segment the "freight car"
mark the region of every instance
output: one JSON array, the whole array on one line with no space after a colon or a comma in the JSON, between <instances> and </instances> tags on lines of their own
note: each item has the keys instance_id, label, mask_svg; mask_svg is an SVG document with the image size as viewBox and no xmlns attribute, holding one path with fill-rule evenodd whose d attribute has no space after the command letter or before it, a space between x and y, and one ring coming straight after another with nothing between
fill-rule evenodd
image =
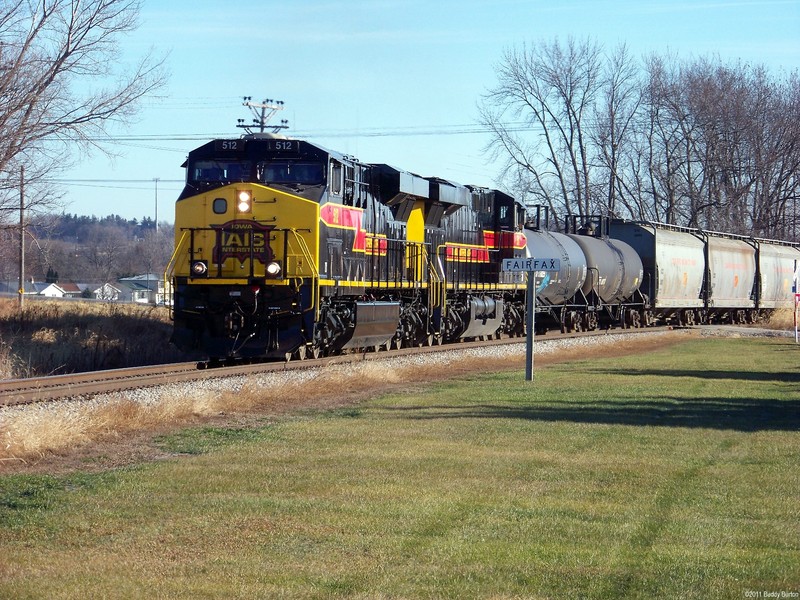
<instances>
[{"instance_id":1,"label":"freight car","mask_svg":"<svg viewBox=\"0 0 800 600\"><path fill-rule=\"evenodd\" d=\"M537 316L538 322L560 327L562 332L587 331L615 326L640 327L640 316L646 308L646 299L638 293L643 273L642 262L633 248L626 242L609 237L609 219L597 216L580 224L576 217L567 222L566 233L558 233L549 230L548 210L538 206L535 218L527 224L525 232L530 256L560 258L561 270L551 274L543 274L537 289L537 311L545 314Z\"/></svg>"},{"instance_id":2,"label":"freight car","mask_svg":"<svg viewBox=\"0 0 800 600\"><path fill-rule=\"evenodd\" d=\"M565 331L644 326L662 322L748 321L787 302L796 245L602 218L569 222L565 233L550 231L545 218L526 221L525 207L502 191L462 185L435 177L422 177L386 164L369 164L305 141L255 133L241 138L213 140L190 152L186 162L186 184L175 205L175 250L166 275L173 280L173 343L185 350L200 350L212 359L281 359L315 357L348 351L445 343L492 336L525 334L525 274L501 271L502 259L528 256L560 258L561 271L537 274L537 332L555 327Z\"/></svg>"},{"instance_id":3,"label":"freight car","mask_svg":"<svg viewBox=\"0 0 800 600\"><path fill-rule=\"evenodd\" d=\"M791 307L793 302L793 279L796 261L800 259L800 252L796 243L747 237L657 223L614 220L610 223L609 235L628 243L643 260L643 279L639 289L646 303L641 315L642 324L667 323L686 325L698 323L753 323L768 316L774 309Z\"/></svg>"}]
</instances>

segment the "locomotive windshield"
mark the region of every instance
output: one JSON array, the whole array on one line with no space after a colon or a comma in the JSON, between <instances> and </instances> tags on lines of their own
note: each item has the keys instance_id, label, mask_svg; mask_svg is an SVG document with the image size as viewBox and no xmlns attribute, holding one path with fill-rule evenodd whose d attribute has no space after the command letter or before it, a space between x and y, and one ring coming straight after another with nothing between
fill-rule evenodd
<instances>
[{"instance_id":1,"label":"locomotive windshield","mask_svg":"<svg viewBox=\"0 0 800 600\"><path fill-rule=\"evenodd\" d=\"M284 161L260 163L258 170L259 175L258 179L265 183L317 185L324 183L324 166L319 163L296 162Z\"/></svg>"},{"instance_id":2,"label":"locomotive windshield","mask_svg":"<svg viewBox=\"0 0 800 600\"><path fill-rule=\"evenodd\" d=\"M246 181L250 179L252 164L248 161L228 161L204 160L195 162L192 171L192 180L196 182Z\"/></svg>"}]
</instances>

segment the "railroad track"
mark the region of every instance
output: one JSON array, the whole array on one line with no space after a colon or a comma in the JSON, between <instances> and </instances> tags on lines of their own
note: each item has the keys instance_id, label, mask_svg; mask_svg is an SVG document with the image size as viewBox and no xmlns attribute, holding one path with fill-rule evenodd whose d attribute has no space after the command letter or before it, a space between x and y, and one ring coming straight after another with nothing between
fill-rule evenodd
<instances>
[{"instance_id":1,"label":"railroad track","mask_svg":"<svg viewBox=\"0 0 800 600\"><path fill-rule=\"evenodd\" d=\"M67 398L85 398L95 394L116 392L181 382L247 375L258 373L318 368L331 364L342 364L383 359L420 353L458 351L495 345L524 344L525 338L505 338L497 340L478 341L417 348L406 348L388 351L344 354L325 358L286 362L245 363L205 369L198 368L198 363L194 362L109 370L34 378L0 381L0 407L34 403ZM671 328L659 328L609 330L567 334L553 333L535 338L536 344L545 343L549 340L564 339L573 337L639 333L643 334L663 331Z\"/></svg>"}]
</instances>

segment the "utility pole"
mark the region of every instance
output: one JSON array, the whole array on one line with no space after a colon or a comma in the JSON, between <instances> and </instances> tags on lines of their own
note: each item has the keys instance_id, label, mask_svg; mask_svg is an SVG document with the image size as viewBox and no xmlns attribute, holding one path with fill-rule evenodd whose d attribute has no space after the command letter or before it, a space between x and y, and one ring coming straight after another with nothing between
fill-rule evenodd
<instances>
[{"instance_id":1,"label":"utility pole","mask_svg":"<svg viewBox=\"0 0 800 600\"><path fill-rule=\"evenodd\" d=\"M156 234L158 231L158 183L161 178L154 178L153 180L155 184L155 228Z\"/></svg>"},{"instance_id":2,"label":"utility pole","mask_svg":"<svg viewBox=\"0 0 800 600\"><path fill-rule=\"evenodd\" d=\"M272 133L278 133L280 130L288 128L288 120L282 119L279 125L267 125L268 121L280 110L284 109L284 102L279 100L266 99L261 103L256 103L252 102L252 97L246 96L243 99L243 105L249 107L255 116L252 120L252 124L246 124L244 119L238 119L237 127L245 129L249 133L253 133L252 128L258 128L260 133L264 133L265 129L269 128L272 129Z\"/></svg>"},{"instance_id":3,"label":"utility pole","mask_svg":"<svg viewBox=\"0 0 800 600\"><path fill-rule=\"evenodd\" d=\"M24 220L24 167L22 165L20 179L20 210L19 233L20 242L19 251L19 307L21 311L24 307L24 297L25 291L24 287L25 281L25 272L24 268L25 262L25 252L24 237L25 233Z\"/></svg>"}]
</instances>

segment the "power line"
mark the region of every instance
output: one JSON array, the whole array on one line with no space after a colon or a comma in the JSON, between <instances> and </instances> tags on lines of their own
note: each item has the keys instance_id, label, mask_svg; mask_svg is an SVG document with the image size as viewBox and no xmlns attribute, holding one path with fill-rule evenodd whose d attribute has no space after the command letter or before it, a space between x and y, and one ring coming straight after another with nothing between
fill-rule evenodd
<instances>
[{"instance_id":1,"label":"power line","mask_svg":"<svg viewBox=\"0 0 800 600\"><path fill-rule=\"evenodd\" d=\"M139 183L147 182L152 183L153 178L145 179L77 179L55 178L44 178L39 181L61 183ZM184 183L185 179L174 180L170 180L159 178L159 182L176 183Z\"/></svg>"},{"instance_id":2,"label":"power line","mask_svg":"<svg viewBox=\"0 0 800 600\"><path fill-rule=\"evenodd\" d=\"M150 190L153 186L153 178L145 179L130 179L126 180L108 179L71 179L49 178L40 180L42 182L75 187L98 189L137 190ZM159 183L177 183L184 184L186 180L171 180L158 178ZM142 184L134 186L124 184ZM177 188L165 188L169 190L174 190Z\"/></svg>"},{"instance_id":3,"label":"power line","mask_svg":"<svg viewBox=\"0 0 800 600\"><path fill-rule=\"evenodd\" d=\"M291 136L304 138L315 137L387 137L448 135L465 135L491 133L492 129L486 126L473 124L456 124L440 126L416 126L389 128L351 129L353 128L327 130L323 129L307 131L293 131ZM159 134L145 134L89 137L88 141L113 143L134 142L171 141L175 142L192 141L205 141L237 135L229 132L223 133ZM524 122L517 123L507 123L504 127L506 131L517 132L534 130L534 127Z\"/></svg>"}]
</instances>

